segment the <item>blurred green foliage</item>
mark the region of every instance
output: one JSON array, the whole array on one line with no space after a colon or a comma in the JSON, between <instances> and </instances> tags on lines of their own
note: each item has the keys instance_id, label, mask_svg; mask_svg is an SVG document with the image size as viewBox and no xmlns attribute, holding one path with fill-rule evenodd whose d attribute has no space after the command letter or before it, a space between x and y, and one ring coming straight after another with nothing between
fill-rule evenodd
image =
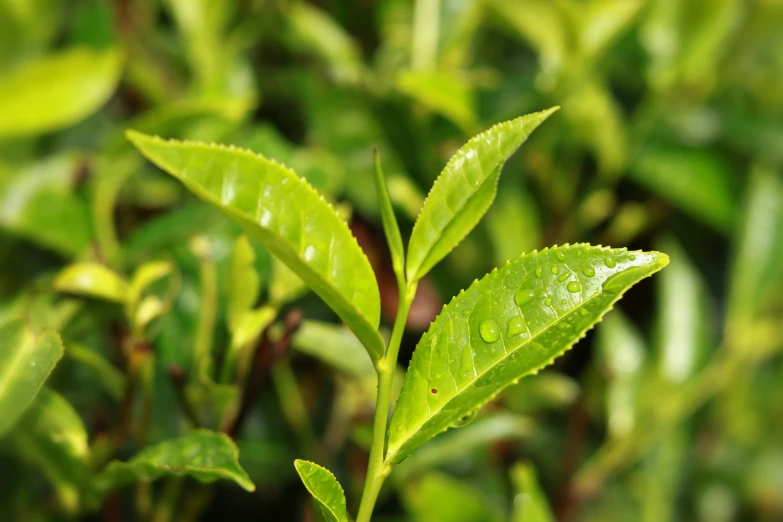
<instances>
[{"instance_id":1,"label":"blurred green foliage","mask_svg":"<svg viewBox=\"0 0 783 522\"><path fill-rule=\"evenodd\" d=\"M654 282L646 282L555 367L509 388L467 427L444 434L396 469L380 498L375 520L397 521L511 520L764 522L783 519L783 26L783 2L775 0L219 0L0 0L0 343L0 387L35 388L37 383L2 380L11 348L59 344L44 329L60 331L65 356L0 447L0 520L306 520L315 515L291 463L298 456L326 463L345 487L350 513L360 498L375 390L366 353L321 301L308 294L296 277L224 217L201 203L137 154L123 135L126 129L175 138L237 144L287 164L333 201L349 221L379 280L383 323L391 323L398 298L375 192L372 147L381 149L391 202L408 231L434 178L455 150L474 134L498 122L556 105L563 107L507 163L487 219L421 282L403 341L402 364L440 307L478 275L532 248L582 241L665 251L673 262ZM253 495L232 483L200 484L216 478L209 466L170 480L105 491L85 485L85 476L111 473L153 477L195 443L210 445L241 486L257 485ZM307 317L286 351L257 379L252 355L259 339L280 347L297 313ZM206 368L204 354L236 358L238 378L257 384L248 408L238 412L238 396L248 396L221 367ZM239 449L238 465L230 441L188 441L185 432L197 425L224 429ZM33 398L18 392L13 409Z\"/></svg>"}]
</instances>

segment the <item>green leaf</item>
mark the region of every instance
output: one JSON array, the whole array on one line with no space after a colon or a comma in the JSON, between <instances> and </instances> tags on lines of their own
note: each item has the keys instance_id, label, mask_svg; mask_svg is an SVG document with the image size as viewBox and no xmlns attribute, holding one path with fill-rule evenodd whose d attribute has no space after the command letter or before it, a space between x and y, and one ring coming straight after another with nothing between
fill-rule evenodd
<instances>
[{"instance_id":1,"label":"green leaf","mask_svg":"<svg viewBox=\"0 0 783 522\"><path fill-rule=\"evenodd\" d=\"M0 120L0 139L17 136L27 136L60 129L76 123L96 110L107 101L119 81L122 60L119 52L114 50L104 52L77 48L53 55L31 60L4 74L0 82L0 112L3 116Z\"/></svg>"},{"instance_id":2,"label":"green leaf","mask_svg":"<svg viewBox=\"0 0 783 522\"><path fill-rule=\"evenodd\" d=\"M407 71L400 75L398 79L397 88L403 93L417 101L428 109L449 119L463 130L469 132L476 128L477 122L473 93L464 78L450 72L432 70L434 71Z\"/></svg>"},{"instance_id":3,"label":"green leaf","mask_svg":"<svg viewBox=\"0 0 783 522\"><path fill-rule=\"evenodd\" d=\"M702 277L680 244L671 237L667 237L656 246L669 253L672 261L669 267L657 280L659 291L658 314L658 332L657 339L659 363L659 373L664 380L673 383L683 383L694 375L704 361L709 342L710 315L707 303L709 297Z\"/></svg>"},{"instance_id":4,"label":"green leaf","mask_svg":"<svg viewBox=\"0 0 783 522\"><path fill-rule=\"evenodd\" d=\"M377 330L380 316L380 300L378 287L370 264L346 225L327 202L291 170L271 160L246 150L191 142L168 141L129 131L128 137L146 157L182 182L199 197L215 206L241 225L271 252L278 257L314 290L356 334L375 360L380 358L384 350L384 344Z\"/></svg>"},{"instance_id":5,"label":"green leaf","mask_svg":"<svg viewBox=\"0 0 783 522\"><path fill-rule=\"evenodd\" d=\"M415 522L496 522L500 520L497 510L493 510L484 494L470 485L442 473L430 473L420 479L406 483L403 494L403 499L408 511Z\"/></svg>"},{"instance_id":6,"label":"green leaf","mask_svg":"<svg viewBox=\"0 0 783 522\"><path fill-rule=\"evenodd\" d=\"M523 255L490 273L454 298L443 310L419 342L410 364L402 391L390 424L387 461L399 462L428 440L478 409L500 391L526 375L538 372L567 350L608 311L630 286L664 267L668 262L668 256L655 252L628 252L624 249L611 249L581 244L561 246Z\"/></svg>"},{"instance_id":7,"label":"green leaf","mask_svg":"<svg viewBox=\"0 0 783 522\"><path fill-rule=\"evenodd\" d=\"M247 491L255 491L255 486L238 462L238 450L229 437L224 434L204 429L198 429L185 436L163 442L145 449L127 462L112 461L96 479L96 486L104 492L137 481L150 482L165 476L190 476L203 483L210 483L220 479L233 481Z\"/></svg>"},{"instance_id":8,"label":"green leaf","mask_svg":"<svg viewBox=\"0 0 783 522\"><path fill-rule=\"evenodd\" d=\"M34 398L63 354L64 350L59 335L51 331L47 331L35 336L25 324L23 320L13 320L0 327L0 437L12 426Z\"/></svg>"},{"instance_id":9,"label":"green leaf","mask_svg":"<svg viewBox=\"0 0 783 522\"><path fill-rule=\"evenodd\" d=\"M344 492L341 486L332 473L325 468L311 462L297 459L294 463L296 470L305 486L318 504L319 510L327 522L348 522L346 503Z\"/></svg>"},{"instance_id":10,"label":"green leaf","mask_svg":"<svg viewBox=\"0 0 783 522\"><path fill-rule=\"evenodd\" d=\"M511 522L554 522L555 518L552 512L546 497L539 486L535 470L530 464L518 463L511 470L511 477L515 488L514 507Z\"/></svg>"},{"instance_id":11,"label":"green leaf","mask_svg":"<svg viewBox=\"0 0 783 522\"><path fill-rule=\"evenodd\" d=\"M164 261L150 261L138 267L135 271L132 277L128 288L126 300L127 300L128 316L131 316L141 302L141 298L145 290L156 281L171 274L175 268L170 262Z\"/></svg>"},{"instance_id":12,"label":"green leaf","mask_svg":"<svg viewBox=\"0 0 783 522\"><path fill-rule=\"evenodd\" d=\"M507 159L548 116L558 109L552 108L545 111L528 115L497 125L474 137L453 156L434 184L423 206L412 232L407 255L406 273L409 281L417 281L462 241L475 226L490 206L495 196L501 168Z\"/></svg>"},{"instance_id":13,"label":"green leaf","mask_svg":"<svg viewBox=\"0 0 783 522\"><path fill-rule=\"evenodd\" d=\"M380 154L376 147L374 150L374 169L377 195L384 231L390 251L394 273L397 276L398 284L402 284L405 280L404 269L405 256L403 243L399 227L389 194L382 168Z\"/></svg>"},{"instance_id":14,"label":"green leaf","mask_svg":"<svg viewBox=\"0 0 783 522\"><path fill-rule=\"evenodd\" d=\"M733 229L737 208L736 192L731 183L731 172L717 156L697 149L672 149L645 150L629 171L632 179L663 197L682 210L724 232L729 232Z\"/></svg>"},{"instance_id":15,"label":"green leaf","mask_svg":"<svg viewBox=\"0 0 783 522\"><path fill-rule=\"evenodd\" d=\"M260 289L260 277L255 267L255 253L247 237L243 234L235 241L232 252L229 279L229 292L227 310L227 315L230 331L235 335L241 316L251 310L258 300Z\"/></svg>"},{"instance_id":16,"label":"green leaf","mask_svg":"<svg viewBox=\"0 0 783 522\"><path fill-rule=\"evenodd\" d=\"M614 437L629 435L636 425L640 391L643 384L643 377L642 373L646 352L645 342L641 335L629 320L619 310L604 319L597 329L597 341L601 356L607 368L609 376L606 401L609 434Z\"/></svg>"},{"instance_id":17,"label":"green leaf","mask_svg":"<svg viewBox=\"0 0 783 522\"><path fill-rule=\"evenodd\" d=\"M73 264L67 267L58 275L53 284L56 291L63 292L122 303L125 303L129 293L129 287L126 281L119 275L107 267L98 263L85 263Z\"/></svg>"},{"instance_id":18,"label":"green leaf","mask_svg":"<svg viewBox=\"0 0 783 522\"><path fill-rule=\"evenodd\" d=\"M60 501L67 512L75 513L79 506L81 493L84 489L83 482L86 476L89 453L87 433L80 417L71 405L61 396L53 391L42 388L28 409L20 419L14 430L14 443L25 458L36 463L54 486Z\"/></svg>"},{"instance_id":19,"label":"green leaf","mask_svg":"<svg viewBox=\"0 0 783 522\"><path fill-rule=\"evenodd\" d=\"M296 350L316 358L347 374L360 379L370 378L374 380L376 376L371 360L367 355L360 342L352 332L343 326L312 320L305 320L292 338L292 346Z\"/></svg>"}]
</instances>

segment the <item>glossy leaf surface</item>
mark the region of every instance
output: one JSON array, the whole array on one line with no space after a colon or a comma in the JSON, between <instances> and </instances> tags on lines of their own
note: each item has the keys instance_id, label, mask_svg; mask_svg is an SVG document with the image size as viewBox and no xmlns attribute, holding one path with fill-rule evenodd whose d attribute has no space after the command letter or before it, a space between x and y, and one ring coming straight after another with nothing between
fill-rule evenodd
<instances>
[{"instance_id":1,"label":"glossy leaf surface","mask_svg":"<svg viewBox=\"0 0 783 522\"><path fill-rule=\"evenodd\" d=\"M36 336L25 325L24 320L14 320L0 327L0 437L10 428L34 398L63 354L64 350L59 335L48 330Z\"/></svg>"},{"instance_id":2,"label":"glossy leaf surface","mask_svg":"<svg viewBox=\"0 0 783 522\"><path fill-rule=\"evenodd\" d=\"M127 282L119 275L107 267L98 263L76 263L65 268L57 277L54 282L54 288L58 291L117 302L124 303L129 294L129 288Z\"/></svg>"},{"instance_id":3,"label":"glossy leaf surface","mask_svg":"<svg viewBox=\"0 0 783 522\"><path fill-rule=\"evenodd\" d=\"M200 198L215 206L240 224L300 277L337 313L362 341L375 359L382 355L384 347L377 329L380 313L379 291L372 268L345 223L328 203L306 182L289 169L271 160L246 150L192 142L167 141L130 131L127 136L147 158L182 182Z\"/></svg>"},{"instance_id":4,"label":"glossy leaf surface","mask_svg":"<svg viewBox=\"0 0 783 522\"><path fill-rule=\"evenodd\" d=\"M294 463L296 470L305 486L316 501L323 518L328 522L348 522L348 518L345 497L343 489L335 477L329 470L311 462L297 459Z\"/></svg>"},{"instance_id":5,"label":"glossy leaf surface","mask_svg":"<svg viewBox=\"0 0 783 522\"><path fill-rule=\"evenodd\" d=\"M255 486L238 462L238 450L232 441L224 434L203 429L199 429L179 438L166 441L145 449L127 462L112 461L95 481L99 489L106 491L138 481L150 482L165 476L190 476L203 483L209 483L222 479L233 481L247 491L255 491Z\"/></svg>"},{"instance_id":6,"label":"glossy leaf surface","mask_svg":"<svg viewBox=\"0 0 783 522\"><path fill-rule=\"evenodd\" d=\"M418 280L463 240L487 211L495 197L501 169L507 159L547 117L558 108L553 108L499 124L469 140L450 160L432 187L413 229L409 244L406 265L406 273L409 280Z\"/></svg>"},{"instance_id":7,"label":"glossy leaf surface","mask_svg":"<svg viewBox=\"0 0 783 522\"><path fill-rule=\"evenodd\" d=\"M526 375L539 371L568 349L603 316L630 286L664 267L668 262L668 256L655 252L629 252L624 249L609 249L581 244L557 247L524 255L495 270L458 295L446 306L419 342L410 364L402 391L390 424L387 460L398 463L425 442L478 409L504 388Z\"/></svg>"},{"instance_id":8,"label":"glossy leaf surface","mask_svg":"<svg viewBox=\"0 0 783 522\"><path fill-rule=\"evenodd\" d=\"M86 476L89 452L87 433L80 417L71 405L61 396L53 391L42 388L28 409L20 419L14 430L14 442L21 453L28 459L36 463L53 485L59 500L67 511L73 512L79 507L80 495L84 489L83 481Z\"/></svg>"},{"instance_id":9,"label":"glossy leaf surface","mask_svg":"<svg viewBox=\"0 0 783 522\"><path fill-rule=\"evenodd\" d=\"M84 48L70 50L54 55L31 60L4 74L0 82L0 130L0 139L16 136L25 136L59 129L77 122L104 104L116 87L121 71L121 55L116 51L99 52Z\"/></svg>"}]
</instances>

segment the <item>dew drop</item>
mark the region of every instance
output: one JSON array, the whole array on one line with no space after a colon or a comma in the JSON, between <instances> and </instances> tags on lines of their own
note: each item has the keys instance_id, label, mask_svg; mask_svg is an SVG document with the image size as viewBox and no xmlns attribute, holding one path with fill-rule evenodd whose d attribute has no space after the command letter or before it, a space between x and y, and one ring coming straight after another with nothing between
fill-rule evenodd
<instances>
[{"instance_id":1,"label":"dew drop","mask_svg":"<svg viewBox=\"0 0 783 522\"><path fill-rule=\"evenodd\" d=\"M547 306L551 306L553 302L551 297L547 297L545 301L545 305Z\"/></svg>"},{"instance_id":2,"label":"dew drop","mask_svg":"<svg viewBox=\"0 0 783 522\"><path fill-rule=\"evenodd\" d=\"M540 266L535 269L535 271L536 277L540 279L541 278L543 274L543 270L541 266Z\"/></svg>"},{"instance_id":3,"label":"dew drop","mask_svg":"<svg viewBox=\"0 0 783 522\"><path fill-rule=\"evenodd\" d=\"M485 320L480 323L479 328L479 332L482 339L487 343L493 343L497 341L500 337L500 332L495 322L491 320Z\"/></svg>"},{"instance_id":4,"label":"dew drop","mask_svg":"<svg viewBox=\"0 0 783 522\"><path fill-rule=\"evenodd\" d=\"M576 281L572 281L567 284L567 290L570 292L574 293L579 292L581 288L579 283Z\"/></svg>"},{"instance_id":5,"label":"dew drop","mask_svg":"<svg viewBox=\"0 0 783 522\"><path fill-rule=\"evenodd\" d=\"M556 249L554 253L556 258L561 261L565 261L566 257L566 252L562 249Z\"/></svg>"},{"instance_id":6,"label":"dew drop","mask_svg":"<svg viewBox=\"0 0 783 522\"><path fill-rule=\"evenodd\" d=\"M560 274L557 279L558 279L559 282L562 282L566 280L570 277L570 274L568 273L562 273L564 274Z\"/></svg>"},{"instance_id":7,"label":"dew drop","mask_svg":"<svg viewBox=\"0 0 783 522\"><path fill-rule=\"evenodd\" d=\"M515 293L515 302L517 306L521 307L533 300L535 296L535 291L532 289L522 289Z\"/></svg>"},{"instance_id":8,"label":"dew drop","mask_svg":"<svg viewBox=\"0 0 783 522\"><path fill-rule=\"evenodd\" d=\"M567 301L566 299L562 299L561 302L561 304L565 305L566 303L567 305Z\"/></svg>"},{"instance_id":9,"label":"dew drop","mask_svg":"<svg viewBox=\"0 0 783 522\"><path fill-rule=\"evenodd\" d=\"M616 262L612 259L607 257L604 260L605 265L609 268L613 268L616 266Z\"/></svg>"},{"instance_id":10,"label":"dew drop","mask_svg":"<svg viewBox=\"0 0 783 522\"><path fill-rule=\"evenodd\" d=\"M595 274L595 270L592 266L588 265L584 265L582 269L583 274L588 277L593 277Z\"/></svg>"},{"instance_id":11,"label":"dew drop","mask_svg":"<svg viewBox=\"0 0 783 522\"><path fill-rule=\"evenodd\" d=\"M513 337L521 334L525 332L526 328L524 320L522 316L517 315L513 317L508 320L507 333L507 337Z\"/></svg>"},{"instance_id":12,"label":"dew drop","mask_svg":"<svg viewBox=\"0 0 783 522\"><path fill-rule=\"evenodd\" d=\"M584 308L581 308L580 311L580 315L582 316L586 316L588 315L588 311Z\"/></svg>"},{"instance_id":13,"label":"dew drop","mask_svg":"<svg viewBox=\"0 0 783 522\"><path fill-rule=\"evenodd\" d=\"M634 255L630 255L629 258L629 260L634 261L636 258L636 256Z\"/></svg>"},{"instance_id":14,"label":"dew drop","mask_svg":"<svg viewBox=\"0 0 783 522\"><path fill-rule=\"evenodd\" d=\"M552 274L556 274L555 275L559 274L559 267L556 265L552 265L551 270Z\"/></svg>"}]
</instances>

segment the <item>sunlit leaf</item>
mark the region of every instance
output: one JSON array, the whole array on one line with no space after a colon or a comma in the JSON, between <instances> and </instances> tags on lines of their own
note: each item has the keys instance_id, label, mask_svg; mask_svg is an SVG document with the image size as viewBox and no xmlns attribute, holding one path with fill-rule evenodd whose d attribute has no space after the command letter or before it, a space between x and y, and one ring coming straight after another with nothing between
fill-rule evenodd
<instances>
[{"instance_id":1,"label":"sunlit leaf","mask_svg":"<svg viewBox=\"0 0 783 522\"><path fill-rule=\"evenodd\" d=\"M668 256L655 252L637 252L580 245L566 245L524 255L495 270L455 297L443 310L419 342L410 364L402 391L390 424L387 461L399 462L428 440L478 409L503 389L526 375L538 372L567 350L591 328L633 284L659 270L668 263Z\"/></svg>"},{"instance_id":2,"label":"sunlit leaf","mask_svg":"<svg viewBox=\"0 0 783 522\"><path fill-rule=\"evenodd\" d=\"M547 117L558 109L554 108L525 116L495 126L471 139L453 156L432 187L413 229L409 244L406 265L406 273L409 280L414 281L419 279L461 242L486 212L494 199L502 166L508 158Z\"/></svg>"},{"instance_id":3,"label":"sunlit leaf","mask_svg":"<svg viewBox=\"0 0 783 522\"><path fill-rule=\"evenodd\" d=\"M115 272L102 264L85 262L71 265L65 268L57 277L54 282L54 287L57 291L112 301L120 303L124 303L129 294L129 287L127 282Z\"/></svg>"},{"instance_id":4,"label":"sunlit leaf","mask_svg":"<svg viewBox=\"0 0 783 522\"><path fill-rule=\"evenodd\" d=\"M56 333L49 331L36 335L27 328L23 320L13 320L0 327L0 437L12 426L34 398L63 354L64 350L60 337Z\"/></svg>"},{"instance_id":5,"label":"sunlit leaf","mask_svg":"<svg viewBox=\"0 0 783 522\"><path fill-rule=\"evenodd\" d=\"M249 151L221 146L189 142L167 141L130 131L127 136L150 160L181 181L202 199L217 207L242 226L306 282L337 313L362 341L373 358L379 358L385 348L377 330L380 312L379 291L372 268L345 224L335 212L307 183L286 167Z\"/></svg>"},{"instance_id":6,"label":"sunlit leaf","mask_svg":"<svg viewBox=\"0 0 783 522\"><path fill-rule=\"evenodd\" d=\"M220 479L232 481L247 491L252 491L256 488L238 462L238 450L232 441L224 434L203 429L199 429L179 438L166 441L147 448L126 462L112 461L101 474L96 477L96 486L104 492L138 481L150 482L165 476L190 476L203 483L210 483Z\"/></svg>"},{"instance_id":7,"label":"sunlit leaf","mask_svg":"<svg viewBox=\"0 0 783 522\"><path fill-rule=\"evenodd\" d=\"M702 151L693 149L659 149L644 151L630 170L631 177L637 182L655 192L683 210L724 232L728 232L732 230L737 208L736 192L731 184L731 172L718 157Z\"/></svg>"},{"instance_id":8,"label":"sunlit leaf","mask_svg":"<svg viewBox=\"0 0 783 522\"><path fill-rule=\"evenodd\" d=\"M297 459L294 463L296 470L305 486L316 501L320 511L326 522L348 522L345 496L342 487L332 473L325 468L311 462Z\"/></svg>"},{"instance_id":9,"label":"sunlit leaf","mask_svg":"<svg viewBox=\"0 0 783 522\"><path fill-rule=\"evenodd\" d=\"M51 482L56 490L58 499L66 511L73 513L79 508L80 496L84 490L83 482L86 478L89 450L86 430L79 416L72 406L60 395L43 387L27 410L20 418L13 432L15 445L25 458L36 463Z\"/></svg>"},{"instance_id":10,"label":"sunlit leaf","mask_svg":"<svg viewBox=\"0 0 783 522\"><path fill-rule=\"evenodd\" d=\"M554 522L555 518L550 507L547 499L539 485L535 470L530 464L517 463L511 470L511 476L515 491L513 512L511 522Z\"/></svg>"},{"instance_id":11,"label":"sunlit leaf","mask_svg":"<svg viewBox=\"0 0 783 522\"><path fill-rule=\"evenodd\" d=\"M120 76L122 59L118 51L96 51L85 48L76 48L52 55L31 60L4 74L0 81L0 112L3 116L0 120L0 139L16 136L24 136L56 130L74 124L100 107L114 91Z\"/></svg>"},{"instance_id":12,"label":"sunlit leaf","mask_svg":"<svg viewBox=\"0 0 783 522\"><path fill-rule=\"evenodd\" d=\"M399 77L397 87L401 92L419 102L426 108L447 118L467 132L471 132L475 127L477 123L472 90L464 79L454 74L443 71L429 71L425 72L407 71Z\"/></svg>"}]
</instances>

